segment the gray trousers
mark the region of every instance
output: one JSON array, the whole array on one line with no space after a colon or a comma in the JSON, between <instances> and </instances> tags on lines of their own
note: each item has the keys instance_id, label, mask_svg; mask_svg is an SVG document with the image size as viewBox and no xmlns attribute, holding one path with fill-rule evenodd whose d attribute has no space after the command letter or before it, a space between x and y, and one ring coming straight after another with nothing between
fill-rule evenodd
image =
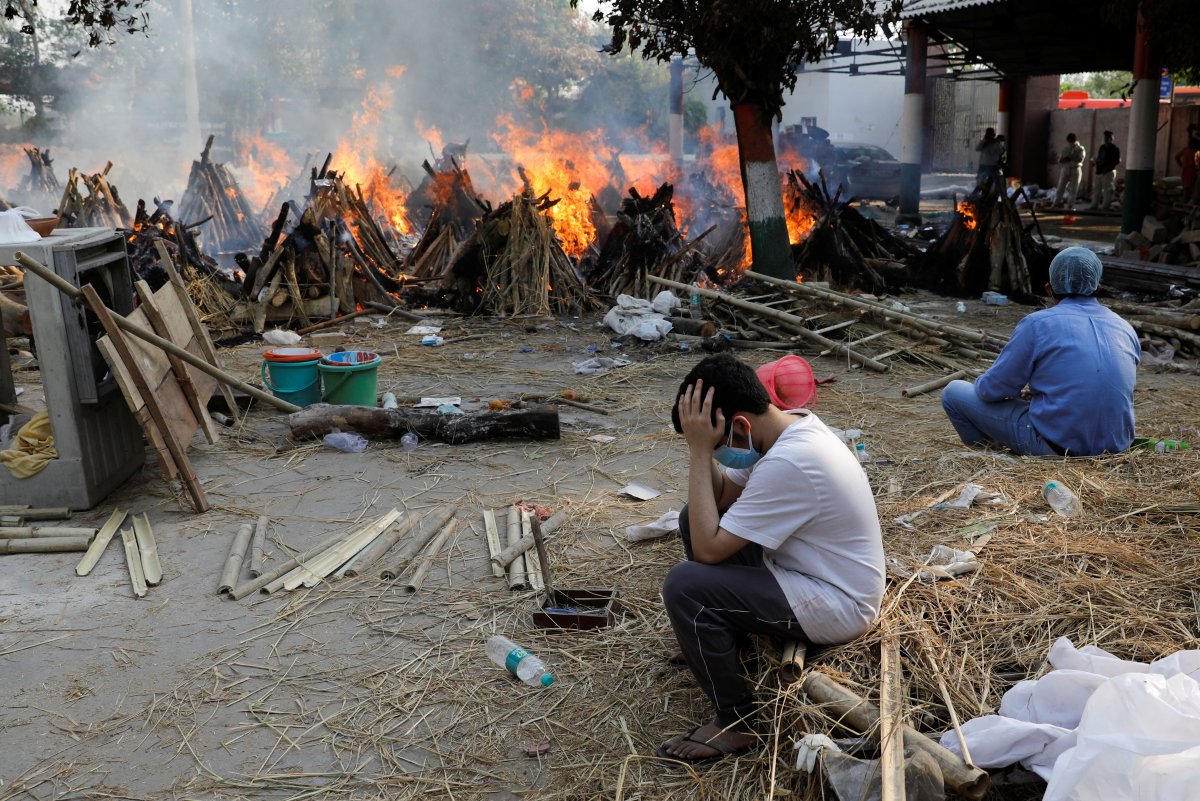
<instances>
[{"instance_id":1,"label":"gray trousers","mask_svg":"<svg viewBox=\"0 0 1200 801\"><path fill-rule=\"evenodd\" d=\"M806 639L784 593L764 563L760 545L750 543L721 564L711 565L693 561L687 505L679 516L680 535L688 560L675 565L667 572L662 593L667 613L688 667L716 709L716 722L723 727L735 725L748 726L753 723L755 710L754 697L743 676L738 654L738 642L751 633L791 639Z\"/></svg>"}]
</instances>

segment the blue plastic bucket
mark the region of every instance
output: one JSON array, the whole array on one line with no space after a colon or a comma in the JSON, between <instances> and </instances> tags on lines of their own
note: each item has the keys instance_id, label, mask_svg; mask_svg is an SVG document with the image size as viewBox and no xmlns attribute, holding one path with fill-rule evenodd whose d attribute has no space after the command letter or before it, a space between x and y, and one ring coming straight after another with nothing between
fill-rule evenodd
<instances>
[{"instance_id":1,"label":"blue plastic bucket","mask_svg":"<svg viewBox=\"0 0 1200 801\"><path fill-rule=\"evenodd\" d=\"M331 354L321 359L318 365L322 385L321 398L325 403L375 407L377 395L377 370L382 358L375 353L364 351L347 351Z\"/></svg>"},{"instance_id":2,"label":"blue plastic bucket","mask_svg":"<svg viewBox=\"0 0 1200 801\"><path fill-rule=\"evenodd\" d=\"M320 397L318 365L322 354L315 349L298 347L272 349L264 352L261 370L263 383L276 397L302 407L318 402Z\"/></svg>"}]
</instances>

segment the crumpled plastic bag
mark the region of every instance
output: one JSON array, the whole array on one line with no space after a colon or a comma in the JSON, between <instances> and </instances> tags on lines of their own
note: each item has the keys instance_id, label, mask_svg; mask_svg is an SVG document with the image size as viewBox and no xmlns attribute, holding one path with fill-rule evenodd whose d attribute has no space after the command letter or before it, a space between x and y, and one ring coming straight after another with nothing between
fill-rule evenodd
<instances>
[{"instance_id":1,"label":"crumpled plastic bag","mask_svg":"<svg viewBox=\"0 0 1200 801\"><path fill-rule=\"evenodd\" d=\"M627 538L631 541L641 541L658 538L678 530L679 511L668 511L655 521L649 524L627 526L626 531Z\"/></svg>"},{"instance_id":2,"label":"crumpled plastic bag","mask_svg":"<svg viewBox=\"0 0 1200 801\"><path fill-rule=\"evenodd\" d=\"M47 412L41 412L33 417L18 431L11 448L0 453L0 464L6 465L15 478L22 479L28 478L41 472L49 462L58 458L55 442L49 418Z\"/></svg>"},{"instance_id":3,"label":"crumpled plastic bag","mask_svg":"<svg viewBox=\"0 0 1200 801\"><path fill-rule=\"evenodd\" d=\"M915 573L919 582L932 583L940 580L951 579L963 574L976 571L981 567L974 552L958 550L941 544L934 546L924 565L914 571L905 566L903 562L893 558L888 560L888 568L890 572L903 578L909 578Z\"/></svg>"},{"instance_id":4,"label":"crumpled plastic bag","mask_svg":"<svg viewBox=\"0 0 1200 801\"><path fill-rule=\"evenodd\" d=\"M573 362L574 373L591 375L602 374L615 367L622 367L632 363L625 359L614 359L606 357L595 357L579 362Z\"/></svg>"},{"instance_id":5,"label":"crumpled plastic bag","mask_svg":"<svg viewBox=\"0 0 1200 801\"><path fill-rule=\"evenodd\" d=\"M998 504L1006 502L1005 496L1001 493L989 492L984 490L981 486L968 482L955 500L948 501L934 505L932 508L936 510L957 509L967 509L977 501Z\"/></svg>"},{"instance_id":6,"label":"crumpled plastic bag","mask_svg":"<svg viewBox=\"0 0 1200 801\"><path fill-rule=\"evenodd\" d=\"M839 801L882 801L882 772L879 759L863 760L839 751L823 749L821 753L821 764L828 782ZM906 749L904 755L905 801L944 801L945 796L943 772L937 762L930 754L918 749Z\"/></svg>"},{"instance_id":7,"label":"crumpled plastic bag","mask_svg":"<svg viewBox=\"0 0 1200 801\"><path fill-rule=\"evenodd\" d=\"M603 317L603 323L619 335L623 336L631 334L642 340L655 341L663 338L673 328L666 316L680 301L670 293L665 291L657 296L653 302L623 294L618 295L617 304Z\"/></svg>"},{"instance_id":8,"label":"crumpled plastic bag","mask_svg":"<svg viewBox=\"0 0 1200 801\"><path fill-rule=\"evenodd\" d=\"M368 440L360 434L341 431L335 428L323 438L323 443L328 447L347 453L363 453L368 445Z\"/></svg>"},{"instance_id":9,"label":"crumpled plastic bag","mask_svg":"<svg viewBox=\"0 0 1200 801\"><path fill-rule=\"evenodd\" d=\"M22 214L20 209L11 209L7 211L0 211L0 244L22 244L39 241L43 238L26 223L26 216Z\"/></svg>"},{"instance_id":10,"label":"crumpled plastic bag","mask_svg":"<svg viewBox=\"0 0 1200 801\"><path fill-rule=\"evenodd\" d=\"M999 715L985 716L963 723L962 730L976 766L987 769L1019 763L1048 781L1044 801L1144 801L1185 801L1195 796L1194 788L1200 780L1200 665L1200 650L1182 650L1150 664L1123 660L1095 646L1077 647L1062 637L1051 647L1048 660L1055 670L1039 679L1021 682L1003 696ZM943 735L941 745L959 754L957 737L952 730Z\"/></svg>"},{"instance_id":11,"label":"crumpled plastic bag","mask_svg":"<svg viewBox=\"0 0 1200 801\"><path fill-rule=\"evenodd\" d=\"M276 346L289 346L298 344L301 340L301 336L295 332L279 329L272 329L262 333L262 338L269 344Z\"/></svg>"}]
</instances>

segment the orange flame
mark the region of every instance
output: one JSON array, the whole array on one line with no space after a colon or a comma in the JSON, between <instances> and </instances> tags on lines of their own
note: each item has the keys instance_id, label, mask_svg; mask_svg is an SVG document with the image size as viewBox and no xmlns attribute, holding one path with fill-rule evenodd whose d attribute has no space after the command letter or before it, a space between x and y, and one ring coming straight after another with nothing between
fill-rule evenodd
<instances>
[{"instance_id":1,"label":"orange flame","mask_svg":"<svg viewBox=\"0 0 1200 801\"><path fill-rule=\"evenodd\" d=\"M977 227L978 223L976 215L976 209L974 205L964 200L958 203L957 210L963 221L964 226L969 230L973 230Z\"/></svg>"},{"instance_id":2,"label":"orange flame","mask_svg":"<svg viewBox=\"0 0 1200 801\"><path fill-rule=\"evenodd\" d=\"M348 187L359 187L368 203L374 202L385 214L389 223L402 234L410 233L411 225L408 219L404 193L393 182L383 164L376 160L375 154L379 151L383 112L390 108L394 95L390 87L381 85L368 87L361 109L353 117L350 131L338 144L334 151L332 167L341 172Z\"/></svg>"},{"instance_id":3,"label":"orange flame","mask_svg":"<svg viewBox=\"0 0 1200 801\"><path fill-rule=\"evenodd\" d=\"M386 75L391 78L400 78L405 74L407 67L402 65L396 65L386 70Z\"/></svg>"},{"instance_id":4,"label":"orange flame","mask_svg":"<svg viewBox=\"0 0 1200 801\"><path fill-rule=\"evenodd\" d=\"M252 206L260 209L265 206L272 196L280 187L285 185L297 174L299 167L279 145L259 135L243 146L244 163L237 170L243 192Z\"/></svg>"}]
</instances>

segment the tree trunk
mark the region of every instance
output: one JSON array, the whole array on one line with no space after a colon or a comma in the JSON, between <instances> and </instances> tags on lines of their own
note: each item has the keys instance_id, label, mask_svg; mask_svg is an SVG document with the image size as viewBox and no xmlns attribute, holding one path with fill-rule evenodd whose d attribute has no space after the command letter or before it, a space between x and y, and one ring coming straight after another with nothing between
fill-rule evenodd
<instances>
[{"instance_id":1,"label":"tree trunk","mask_svg":"<svg viewBox=\"0 0 1200 801\"><path fill-rule=\"evenodd\" d=\"M758 272L790 280L795 278L795 266L792 260L783 203L782 185L777 166L770 122L758 106L750 103L737 103L733 107L754 268Z\"/></svg>"},{"instance_id":2,"label":"tree trunk","mask_svg":"<svg viewBox=\"0 0 1200 801\"><path fill-rule=\"evenodd\" d=\"M389 409L344 405L315 404L290 415L288 420L292 436L298 439L324 436L334 428L358 432L368 437L400 437L411 431L424 439L440 440L453 445L487 439L512 438L535 439L558 439L560 435L558 408L551 405L532 405L525 409L475 412L453 415L443 415L428 410L406 409Z\"/></svg>"}]
</instances>

